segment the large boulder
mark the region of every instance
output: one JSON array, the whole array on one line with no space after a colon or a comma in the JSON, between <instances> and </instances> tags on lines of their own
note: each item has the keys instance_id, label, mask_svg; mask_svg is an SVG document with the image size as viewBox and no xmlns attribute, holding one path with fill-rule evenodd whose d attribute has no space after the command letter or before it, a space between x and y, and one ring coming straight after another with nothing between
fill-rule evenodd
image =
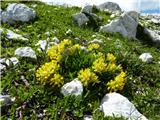
<instances>
[{"instance_id":1,"label":"large boulder","mask_svg":"<svg viewBox=\"0 0 160 120\"><path fill-rule=\"evenodd\" d=\"M120 18L112 21L108 24L107 25L101 26L99 31L105 33L109 33L107 32L112 33L120 33L122 36L135 39L136 38L136 34L137 30L138 22L136 21L130 16L126 14L123 14Z\"/></svg>"},{"instance_id":2,"label":"large boulder","mask_svg":"<svg viewBox=\"0 0 160 120\"><path fill-rule=\"evenodd\" d=\"M81 82L76 78L75 80L74 78L74 80L70 82L65 84L66 85L63 85L61 89L61 93L65 96L69 95L73 95L78 96L76 95L81 95L83 91L83 86Z\"/></svg>"},{"instance_id":3,"label":"large boulder","mask_svg":"<svg viewBox=\"0 0 160 120\"><path fill-rule=\"evenodd\" d=\"M137 23L139 20L139 16L140 16L138 12L134 11L128 11L126 14L133 18Z\"/></svg>"},{"instance_id":4,"label":"large boulder","mask_svg":"<svg viewBox=\"0 0 160 120\"><path fill-rule=\"evenodd\" d=\"M141 114L129 100L125 97L118 93L110 93L105 95L101 102L101 106L100 107L103 112L104 112L105 116L110 116L121 117L121 116L128 119L129 120L147 120L147 118Z\"/></svg>"},{"instance_id":5,"label":"large boulder","mask_svg":"<svg viewBox=\"0 0 160 120\"><path fill-rule=\"evenodd\" d=\"M36 12L32 9L23 4L13 3L11 5L10 3L6 9L6 11L3 11L1 14L1 21L4 23L15 24L13 23L20 22L27 22L35 18L36 16Z\"/></svg>"},{"instance_id":6,"label":"large boulder","mask_svg":"<svg viewBox=\"0 0 160 120\"><path fill-rule=\"evenodd\" d=\"M114 12L121 11L121 10L120 6L116 3L112 2L107 2L103 3L96 7L102 11L107 11Z\"/></svg>"},{"instance_id":7,"label":"large boulder","mask_svg":"<svg viewBox=\"0 0 160 120\"><path fill-rule=\"evenodd\" d=\"M81 27L82 26L86 26L89 21L89 20L85 14L83 13L77 13L72 16L73 17L73 21L77 24L79 24L77 25Z\"/></svg>"},{"instance_id":8,"label":"large boulder","mask_svg":"<svg viewBox=\"0 0 160 120\"><path fill-rule=\"evenodd\" d=\"M21 47L16 49L14 54L20 57L26 57L34 59L37 59L35 52L36 51L33 51L31 47Z\"/></svg>"},{"instance_id":9,"label":"large boulder","mask_svg":"<svg viewBox=\"0 0 160 120\"><path fill-rule=\"evenodd\" d=\"M151 39L153 43L160 45L160 35L154 31L146 28L144 29L144 33L148 35Z\"/></svg>"}]
</instances>

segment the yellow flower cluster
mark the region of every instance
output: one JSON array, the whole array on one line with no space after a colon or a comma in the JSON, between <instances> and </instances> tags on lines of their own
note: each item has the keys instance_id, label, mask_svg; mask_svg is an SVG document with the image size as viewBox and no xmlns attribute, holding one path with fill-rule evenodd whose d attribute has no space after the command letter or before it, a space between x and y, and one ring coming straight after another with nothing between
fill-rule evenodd
<instances>
[{"instance_id":1,"label":"yellow flower cluster","mask_svg":"<svg viewBox=\"0 0 160 120\"><path fill-rule=\"evenodd\" d=\"M105 57L103 53L99 52L97 57L98 57L93 63L92 70L93 68L95 72L100 72L113 71L121 69L120 68L120 66L117 66L116 63L116 58L113 54L109 53L107 55L107 59L109 60L108 63L105 63Z\"/></svg>"},{"instance_id":2,"label":"yellow flower cluster","mask_svg":"<svg viewBox=\"0 0 160 120\"><path fill-rule=\"evenodd\" d=\"M97 75L105 73L106 78L108 74L112 74L113 72L114 78L113 76L112 80L107 83L108 90L110 90L110 92L115 91L122 90L124 87L126 80L126 74L123 70L121 66L116 64L116 57L112 54L111 53L105 54L104 53L99 51L94 52L91 50L96 50L100 48L100 45L96 43L92 43L88 45L88 52L85 54L91 54L93 55L93 59L90 61L94 60L92 66L89 66L89 68L83 69L81 69L78 73L78 79L82 82L84 86L88 86L90 84L94 85L93 84L101 82ZM64 78L60 75L59 71L63 70L60 65L62 62L62 57L65 61L66 59L66 55L75 55L74 53L78 50L82 49L81 48L80 44L77 44L73 45L71 41L71 40L66 39L62 41L57 45L55 45L50 48L47 53L51 61L42 65L36 72L37 81L44 85L48 84L53 86L57 86L59 87L63 85L65 81L64 82ZM65 56L61 56L64 55L65 53ZM70 58L68 57L67 57L68 59ZM75 62L77 61L72 61Z\"/></svg>"},{"instance_id":3,"label":"yellow flower cluster","mask_svg":"<svg viewBox=\"0 0 160 120\"><path fill-rule=\"evenodd\" d=\"M54 86L58 86L59 87L64 84L64 82L63 77L59 74L54 74L54 75L50 80L50 85Z\"/></svg>"},{"instance_id":4,"label":"yellow flower cluster","mask_svg":"<svg viewBox=\"0 0 160 120\"><path fill-rule=\"evenodd\" d=\"M87 69L82 70L84 69L80 70L80 72L78 74L79 81L80 79L81 81L82 82L84 86L86 86L91 83L95 84L93 83L99 83L98 76L96 76L96 74L92 72L88 67Z\"/></svg>"},{"instance_id":5,"label":"yellow flower cluster","mask_svg":"<svg viewBox=\"0 0 160 120\"><path fill-rule=\"evenodd\" d=\"M107 63L106 65L104 56L101 56L93 62L93 64L92 69L96 72L102 72L106 71Z\"/></svg>"},{"instance_id":6,"label":"yellow flower cluster","mask_svg":"<svg viewBox=\"0 0 160 120\"><path fill-rule=\"evenodd\" d=\"M36 76L38 81L42 84L44 85L47 84L48 79L55 73L58 71L60 66L57 62L58 61L53 60L50 62L46 63L39 68L36 72Z\"/></svg>"},{"instance_id":7,"label":"yellow flower cluster","mask_svg":"<svg viewBox=\"0 0 160 120\"><path fill-rule=\"evenodd\" d=\"M110 82L107 83L108 89L109 90L111 91L109 92L115 91L115 92L119 90L122 90L124 87L126 80L126 73L122 71L121 72L121 73L115 77L115 79L110 81Z\"/></svg>"},{"instance_id":8,"label":"yellow flower cluster","mask_svg":"<svg viewBox=\"0 0 160 120\"><path fill-rule=\"evenodd\" d=\"M69 51L70 55L74 54L76 50L79 50L81 46L78 44L76 44L72 46L69 48Z\"/></svg>"},{"instance_id":9,"label":"yellow flower cluster","mask_svg":"<svg viewBox=\"0 0 160 120\"><path fill-rule=\"evenodd\" d=\"M116 58L113 54L109 53L108 52L107 57L110 62L116 62Z\"/></svg>"},{"instance_id":10,"label":"yellow flower cluster","mask_svg":"<svg viewBox=\"0 0 160 120\"><path fill-rule=\"evenodd\" d=\"M72 43L70 40L66 39L63 40L63 41L56 46L52 46L48 51L48 55L51 60L55 60L60 61L62 58L62 54L65 50L65 48L73 44Z\"/></svg>"},{"instance_id":11,"label":"yellow flower cluster","mask_svg":"<svg viewBox=\"0 0 160 120\"><path fill-rule=\"evenodd\" d=\"M93 44L89 44L88 49L89 51L96 50L100 48L100 45L96 43L91 43Z\"/></svg>"}]
</instances>

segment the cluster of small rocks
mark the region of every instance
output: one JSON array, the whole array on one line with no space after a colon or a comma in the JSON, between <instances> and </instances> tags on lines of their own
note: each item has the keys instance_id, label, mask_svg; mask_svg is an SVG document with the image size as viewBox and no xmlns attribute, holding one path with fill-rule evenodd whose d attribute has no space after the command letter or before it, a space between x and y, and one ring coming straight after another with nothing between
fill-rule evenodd
<instances>
[{"instance_id":1,"label":"cluster of small rocks","mask_svg":"<svg viewBox=\"0 0 160 120\"><path fill-rule=\"evenodd\" d=\"M139 20L140 14L135 11L123 12L119 6L118 4L110 2L106 2L98 6L88 5L84 6L81 11L81 13L75 14L73 16L73 21L75 21L78 25L79 26L87 25L90 20L87 16L88 15L92 16L96 16L96 14L94 13L92 13L94 7L99 10L102 11L106 11L111 13L112 14L110 17L110 18L114 20L111 20L109 19L107 24L102 26L98 26L100 27L99 32L106 33L119 33L124 37L126 37L132 39L139 39L136 37L138 30L137 32L138 26L139 24L140 26ZM147 28L145 28L143 32L145 34L149 36L150 41L158 45L160 44L160 38L159 31L154 31ZM159 19L158 15L154 17L147 16L149 17L146 17L151 19L153 23L159 23L160 20ZM120 16L119 18L115 19L112 18L116 18L116 16ZM99 17L94 17L97 18Z\"/></svg>"},{"instance_id":2,"label":"cluster of small rocks","mask_svg":"<svg viewBox=\"0 0 160 120\"><path fill-rule=\"evenodd\" d=\"M83 7L80 13L77 13L72 16L73 17L73 21L77 24L79 25L77 26L83 27L81 26L86 26L90 23L92 22L93 24L93 21L95 25L97 21L101 21L102 19L102 18L98 16L94 13L94 9L97 9L96 6L91 5L87 5Z\"/></svg>"},{"instance_id":3,"label":"cluster of small rocks","mask_svg":"<svg viewBox=\"0 0 160 120\"><path fill-rule=\"evenodd\" d=\"M151 23L160 24L160 15L158 14L145 14L141 16L142 18L142 19L146 20Z\"/></svg>"}]
</instances>

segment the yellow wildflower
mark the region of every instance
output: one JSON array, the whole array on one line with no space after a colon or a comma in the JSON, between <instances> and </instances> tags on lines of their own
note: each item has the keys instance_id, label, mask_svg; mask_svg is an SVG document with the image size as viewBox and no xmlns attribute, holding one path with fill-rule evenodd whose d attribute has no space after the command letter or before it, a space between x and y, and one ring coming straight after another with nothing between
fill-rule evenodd
<instances>
[{"instance_id":1,"label":"yellow wildflower","mask_svg":"<svg viewBox=\"0 0 160 120\"><path fill-rule=\"evenodd\" d=\"M43 65L36 71L36 75L37 79L40 83L45 85L46 84L49 77L53 74L58 71L60 66L59 65L57 62L58 61L53 60L50 62L46 63Z\"/></svg>"},{"instance_id":2,"label":"yellow wildflower","mask_svg":"<svg viewBox=\"0 0 160 120\"><path fill-rule=\"evenodd\" d=\"M71 47L69 49L70 54L74 54L76 50L79 50L81 46L78 44L76 44Z\"/></svg>"},{"instance_id":3,"label":"yellow wildflower","mask_svg":"<svg viewBox=\"0 0 160 120\"><path fill-rule=\"evenodd\" d=\"M89 45L88 48L89 51L96 50L101 47L100 46L100 45L96 43L93 43Z\"/></svg>"},{"instance_id":4,"label":"yellow wildflower","mask_svg":"<svg viewBox=\"0 0 160 120\"><path fill-rule=\"evenodd\" d=\"M100 57L93 62L93 64L92 68L93 68L95 72L102 72L106 70L107 64L105 62L105 58L102 56Z\"/></svg>"},{"instance_id":5,"label":"yellow wildflower","mask_svg":"<svg viewBox=\"0 0 160 120\"><path fill-rule=\"evenodd\" d=\"M121 90L123 89L126 81L126 73L122 71L119 75L116 76L114 80L111 80L111 81L107 83L108 89L109 90L112 92L112 91L116 91Z\"/></svg>"},{"instance_id":6,"label":"yellow wildflower","mask_svg":"<svg viewBox=\"0 0 160 120\"><path fill-rule=\"evenodd\" d=\"M98 77L97 75L96 77L96 74L92 72L90 72L92 71L88 68L84 70L80 70L79 74L78 72L78 77L84 85L85 86L86 86L91 83L98 83L99 82Z\"/></svg>"},{"instance_id":7,"label":"yellow wildflower","mask_svg":"<svg viewBox=\"0 0 160 120\"><path fill-rule=\"evenodd\" d=\"M48 55L51 60L55 60L60 61L62 58L62 54L65 50L66 47L71 45L72 43L70 40L66 39L65 38L62 42L57 45L51 47L48 51Z\"/></svg>"},{"instance_id":8,"label":"yellow wildflower","mask_svg":"<svg viewBox=\"0 0 160 120\"><path fill-rule=\"evenodd\" d=\"M63 77L59 74L54 74L53 78L50 79L50 85L54 86L58 86L59 87L64 84L64 82Z\"/></svg>"},{"instance_id":9,"label":"yellow wildflower","mask_svg":"<svg viewBox=\"0 0 160 120\"><path fill-rule=\"evenodd\" d=\"M118 68L117 67L115 63L108 63L107 68L106 66L106 71L114 71Z\"/></svg>"},{"instance_id":10,"label":"yellow wildflower","mask_svg":"<svg viewBox=\"0 0 160 120\"><path fill-rule=\"evenodd\" d=\"M110 62L115 62L116 60L116 58L113 54L109 53L108 52L107 57Z\"/></svg>"}]
</instances>

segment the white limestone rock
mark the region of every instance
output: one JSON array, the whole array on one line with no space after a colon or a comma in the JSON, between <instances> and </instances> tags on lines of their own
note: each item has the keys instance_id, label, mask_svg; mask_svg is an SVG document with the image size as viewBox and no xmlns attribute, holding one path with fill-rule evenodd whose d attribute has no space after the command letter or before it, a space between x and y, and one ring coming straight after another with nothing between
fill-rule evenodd
<instances>
[{"instance_id":1,"label":"white limestone rock","mask_svg":"<svg viewBox=\"0 0 160 120\"><path fill-rule=\"evenodd\" d=\"M61 89L61 93L65 96L69 95L73 95L77 96L82 94L83 90L83 85L82 84L78 79L77 77L75 80L74 78L74 80L70 82L65 84L66 85L63 85Z\"/></svg>"},{"instance_id":2,"label":"white limestone rock","mask_svg":"<svg viewBox=\"0 0 160 120\"><path fill-rule=\"evenodd\" d=\"M103 112L104 112L105 116L112 116L119 117L123 116L123 117L128 119L129 120L149 120L146 117L141 114L129 100L125 97L118 93L110 93L105 95L101 102L101 106L100 107Z\"/></svg>"},{"instance_id":3,"label":"white limestone rock","mask_svg":"<svg viewBox=\"0 0 160 120\"><path fill-rule=\"evenodd\" d=\"M93 40L88 42L89 44L93 43L97 43L101 45L103 45L103 41L100 39L95 39L97 38L93 39Z\"/></svg>"},{"instance_id":4,"label":"white limestone rock","mask_svg":"<svg viewBox=\"0 0 160 120\"><path fill-rule=\"evenodd\" d=\"M31 47L21 47L16 49L14 54L20 57L26 57L30 58L37 59L37 57L35 51L33 51Z\"/></svg>"},{"instance_id":5,"label":"white limestone rock","mask_svg":"<svg viewBox=\"0 0 160 120\"><path fill-rule=\"evenodd\" d=\"M14 96L12 99L10 95L0 95L0 101L1 105L0 103L0 108L3 106L9 105L13 103L15 100Z\"/></svg>"},{"instance_id":6,"label":"white limestone rock","mask_svg":"<svg viewBox=\"0 0 160 120\"><path fill-rule=\"evenodd\" d=\"M35 44L35 46L39 46L41 47L37 49L40 51L44 51L45 50L47 45L47 41L45 40L39 40L37 44ZM49 46L48 45L48 47L49 47Z\"/></svg>"},{"instance_id":7,"label":"white limestone rock","mask_svg":"<svg viewBox=\"0 0 160 120\"><path fill-rule=\"evenodd\" d=\"M145 34L149 35L149 36L151 39L153 43L160 45L160 35L156 32L152 30L145 28L144 31Z\"/></svg>"},{"instance_id":8,"label":"white limestone rock","mask_svg":"<svg viewBox=\"0 0 160 120\"><path fill-rule=\"evenodd\" d=\"M116 32L120 33L123 37L126 37L136 39L136 34L137 30L138 22L136 22L133 18L126 14L123 14L120 18L112 21L108 24L103 26L101 26L99 31L105 33L109 33L107 32L112 33L118 33Z\"/></svg>"},{"instance_id":9,"label":"white limestone rock","mask_svg":"<svg viewBox=\"0 0 160 120\"><path fill-rule=\"evenodd\" d=\"M1 19L3 23L6 23L13 24L19 21L22 22L27 22L35 18L36 16L36 12L32 9L23 4L15 3L11 3L13 4L9 4L5 12L4 10L2 13L2 19Z\"/></svg>"},{"instance_id":10,"label":"white limestone rock","mask_svg":"<svg viewBox=\"0 0 160 120\"><path fill-rule=\"evenodd\" d=\"M144 53L140 55L139 58L140 60L141 58L142 62L148 63L152 62L153 58L151 54L149 53Z\"/></svg>"},{"instance_id":11,"label":"white limestone rock","mask_svg":"<svg viewBox=\"0 0 160 120\"><path fill-rule=\"evenodd\" d=\"M77 24L79 24L77 25L81 27L82 26L88 25L86 24L90 21L89 20L84 13L77 13L73 15L73 21Z\"/></svg>"},{"instance_id":12,"label":"white limestone rock","mask_svg":"<svg viewBox=\"0 0 160 120\"><path fill-rule=\"evenodd\" d=\"M120 6L116 3L112 2L107 2L103 3L96 7L102 11L106 11L107 10L113 12L121 11L121 10Z\"/></svg>"},{"instance_id":13,"label":"white limestone rock","mask_svg":"<svg viewBox=\"0 0 160 120\"><path fill-rule=\"evenodd\" d=\"M92 13L93 11L93 5L85 5L81 10L82 13Z\"/></svg>"},{"instance_id":14,"label":"white limestone rock","mask_svg":"<svg viewBox=\"0 0 160 120\"><path fill-rule=\"evenodd\" d=\"M84 115L83 120L92 120L92 116L90 115Z\"/></svg>"},{"instance_id":15,"label":"white limestone rock","mask_svg":"<svg viewBox=\"0 0 160 120\"><path fill-rule=\"evenodd\" d=\"M6 29L6 38L11 39L18 39L24 41L28 41L28 39L23 37L22 35L17 34L10 30ZM0 34L2 34L3 33L5 29L1 28L0 29Z\"/></svg>"},{"instance_id":16,"label":"white limestone rock","mask_svg":"<svg viewBox=\"0 0 160 120\"><path fill-rule=\"evenodd\" d=\"M19 61L16 57L12 57L7 59L5 58L1 58L0 61L0 76L6 69L6 65L9 66L11 66L13 63L14 66L18 64L19 62Z\"/></svg>"}]
</instances>

